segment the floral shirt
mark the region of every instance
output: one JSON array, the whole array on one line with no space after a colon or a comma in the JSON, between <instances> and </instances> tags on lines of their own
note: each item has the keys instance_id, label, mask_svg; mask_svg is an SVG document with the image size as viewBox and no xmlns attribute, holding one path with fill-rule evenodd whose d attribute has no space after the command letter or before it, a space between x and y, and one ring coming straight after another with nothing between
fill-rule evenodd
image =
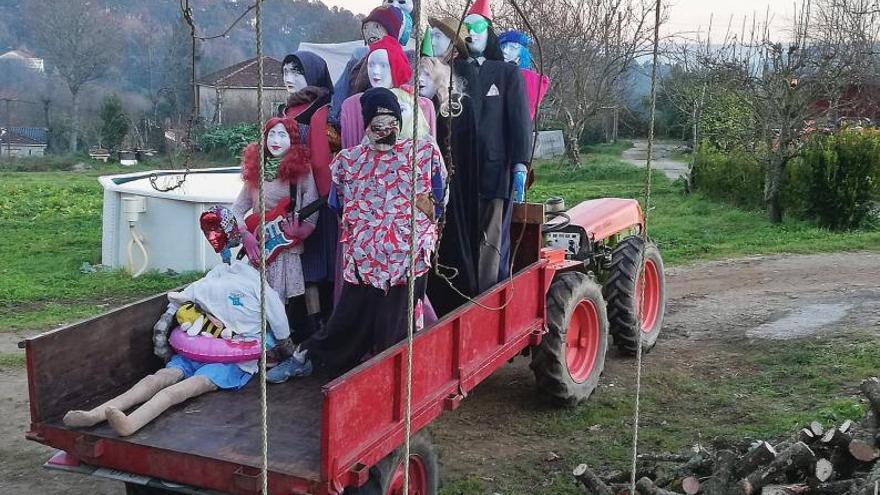
<instances>
[{"instance_id":1,"label":"floral shirt","mask_svg":"<svg viewBox=\"0 0 880 495\"><path fill-rule=\"evenodd\" d=\"M389 151L379 151L364 144L341 150L330 167L337 201L342 211L340 242L343 246L343 274L346 281L355 284L370 285L383 290L406 283L409 265L411 206L410 202L412 169L410 162L413 140L400 140ZM446 177L446 170L440 153L433 141L420 141L416 159L418 167L417 195L433 195L435 204L441 204L445 201L443 187ZM438 236L437 222L417 207L416 214L416 242L415 275L420 276L428 271Z\"/></svg>"}]
</instances>

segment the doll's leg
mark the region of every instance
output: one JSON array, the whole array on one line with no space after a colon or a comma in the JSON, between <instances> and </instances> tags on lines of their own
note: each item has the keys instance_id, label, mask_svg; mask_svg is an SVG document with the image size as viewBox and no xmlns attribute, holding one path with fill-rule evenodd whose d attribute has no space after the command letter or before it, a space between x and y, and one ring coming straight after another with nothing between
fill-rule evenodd
<instances>
[{"instance_id":1,"label":"doll's leg","mask_svg":"<svg viewBox=\"0 0 880 495\"><path fill-rule=\"evenodd\" d=\"M107 420L115 432L121 436L128 436L134 433L153 420L169 408L190 399L212 391L217 390L217 386L207 377L197 375L184 380L160 391L148 401L127 416L118 408L111 406L107 408L106 414Z\"/></svg>"},{"instance_id":2,"label":"doll's leg","mask_svg":"<svg viewBox=\"0 0 880 495\"><path fill-rule=\"evenodd\" d=\"M66 426L75 428L90 427L106 420L105 413L108 407L112 407L123 410L133 407L148 400L161 390L179 382L185 374L179 368L164 368L144 378L124 393L99 406L87 411L83 410L71 410L64 416L63 421Z\"/></svg>"}]
</instances>

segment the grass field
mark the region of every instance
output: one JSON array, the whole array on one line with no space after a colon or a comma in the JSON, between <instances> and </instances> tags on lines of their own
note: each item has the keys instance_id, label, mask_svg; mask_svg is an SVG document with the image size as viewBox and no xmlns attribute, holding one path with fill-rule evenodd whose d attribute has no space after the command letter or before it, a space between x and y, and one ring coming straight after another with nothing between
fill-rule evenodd
<instances>
[{"instance_id":1,"label":"grass field","mask_svg":"<svg viewBox=\"0 0 880 495\"><path fill-rule=\"evenodd\" d=\"M151 273L134 280L121 271L106 273L82 273L82 264L100 264L102 192L96 178L101 175L138 170L103 164L89 171L6 172L0 163L0 257L0 331L12 329L40 329L94 315L111 306L183 284L195 278L197 274L172 275ZM649 234L657 240L668 264L679 264L700 260L783 252L798 253L845 250L880 249L880 231L840 233L830 233L805 222L787 221L779 226L769 224L762 212L747 212L698 197L684 194L679 186L656 173L653 183L652 207L649 212ZM616 159L628 143L588 148L584 165L576 171L557 163L542 163L536 168L537 182L528 196L533 202L552 196L563 196L570 207L583 199L606 197L642 198L644 187L644 173ZM30 161L16 164L17 169L33 169L41 166ZM58 159L50 165L64 169L69 161Z\"/></svg>"}]
</instances>

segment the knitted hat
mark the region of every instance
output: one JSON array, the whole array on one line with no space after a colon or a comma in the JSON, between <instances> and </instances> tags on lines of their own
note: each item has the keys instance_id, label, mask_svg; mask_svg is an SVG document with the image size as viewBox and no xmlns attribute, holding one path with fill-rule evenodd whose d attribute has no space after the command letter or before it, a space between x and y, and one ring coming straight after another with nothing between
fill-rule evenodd
<instances>
[{"instance_id":1,"label":"knitted hat","mask_svg":"<svg viewBox=\"0 0 880 495\"><path fill-rule=\"evenodd\" d=\"M467 46L466 39L468 35L466 27L456 19L450 17L438 18L431 17L428 24L433 28L439 29L442 32L453 42L454 46L458 49L459 53L467 55L468 51ZM458 25L461 25L460 30Z\"/></svg>"},{"instance_id":2,"label":"knitted hat","mask_svg":"<svg viewBox=\"0 0 880 495\"><path fill-rule=\"evenodd\" d=\"M506 43L517 43L521 45L522 49L520 55L520 61L519 66L526 69L531 68L532 59L529 47L532 41L528 35L519 31L506 31L498 37L499 44L503 46Z\"/></svg>"},{"instance_id":3,"label":"knitted hat","mask_svg":"<svg viewBox=\"0 0 880 495\"><path fill-rule=\"evenodd\" d=\"M402 120L402 113L400 105L397 98L393 92L386 88L370 88L362 94L360 98L362 115L365 126L369 126L371 122L376 115L391 115L397 118L400 123Z\"/></svg>"},{"instance_id":4,"label":"knitted hat","mask_svg":"<svg viewBox=\"0 0 880 495\"><path fill-rule=\"evenodd\" d=\"M369 46L369 53L367 57L374 52L380 50L386 50L391 68L392 81L393 87L400 87L409 82L412 76L412 72L409 61L401 46L398 41L390 36L386 36Z\"/></svg>"},{"instance_id":5,"label":"knitted hat","mask_svg":"<svg viewBox=\"0 0 880 495\"><path fill-rule=\"evenodd\" d=\"M491 21L493 20L493 16L489 0L476 0L472 5L468 11L468 15L473 14L481 15L488 20Z\"/></svg>"},{"instance_id":6,"label":"knitted hat","mask_svg":"<svg viewBox=\"0 0 880 495\"><path fill-rule=\"evenodd\" d=\"M372 10L368 16L363 19L362 25L372 21L377 23L384 27L388 35L396 39L400 37L403 21L402 11L394 7L381 6Z\"/></svg>"}]
</instances>

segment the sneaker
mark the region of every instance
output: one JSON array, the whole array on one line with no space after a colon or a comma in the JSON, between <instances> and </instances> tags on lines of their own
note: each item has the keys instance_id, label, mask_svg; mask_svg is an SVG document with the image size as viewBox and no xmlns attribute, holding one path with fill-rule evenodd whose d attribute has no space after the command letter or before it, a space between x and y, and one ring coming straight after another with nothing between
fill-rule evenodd
<instances>
[{"instance_id":1,"label":"sneaker","mask_svg":"<svg viewBox=\"0 0 880 495\"><path fill-rule=\"evenodd\" d=\"M313 370L312 362L303 355L300 357L304 359L297 359L298 356L294 355L276 366L266 373L266 381L270 383L283 383L293 377L305 377L310 376Z\"/></svg>"}]
</instances>

